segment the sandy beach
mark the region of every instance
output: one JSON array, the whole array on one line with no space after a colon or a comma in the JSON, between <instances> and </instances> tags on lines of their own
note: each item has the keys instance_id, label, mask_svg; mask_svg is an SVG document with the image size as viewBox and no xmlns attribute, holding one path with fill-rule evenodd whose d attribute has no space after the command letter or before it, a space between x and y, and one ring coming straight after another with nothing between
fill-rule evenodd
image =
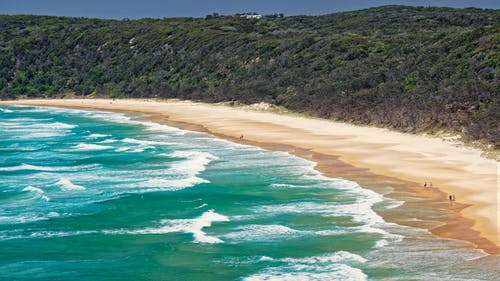
<instances>
[{"instance_id":1,"label":"sandy beach","mask_svg":"<svg viewBox=\"0 0 500 281\"><path fill-rule=\"evenodd\" d=\"M284 150L319 163L317 169L329 175L356 180L362 184L375 178L381 181L393 181L406 190L427 199L426 204L455 211L455 215L444 217L440 226L430 229L436 235L469 241L489 253L500 254L500 238L498 230L500 215L498 204L500 197L498 186L499 179L498 162L481 156L482 151L434 137L406 134L385 129L353 125L325 120L308 118L287 114L279 114L245 108L171 100L166 101L89 99L63 99L59 100L30 100L2 101L0 104L16 104L81 108L88 108L111 111L150 113L149 119L189 129L206 131L218 136L271 149ZM450 193L456 195L456 201L451 204L447 198ZM433 183L433 189L423 187L423 182Z\"/></svg>"}]
</instances>

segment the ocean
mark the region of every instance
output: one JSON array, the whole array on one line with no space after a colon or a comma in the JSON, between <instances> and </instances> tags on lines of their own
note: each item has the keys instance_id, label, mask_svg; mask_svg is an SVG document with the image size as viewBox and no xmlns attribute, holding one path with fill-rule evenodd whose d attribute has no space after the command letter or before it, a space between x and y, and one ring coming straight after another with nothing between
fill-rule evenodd
<instances>
[{"instance_id":1,"label":"ocean","mask_svg":"<svg viewBox=\"0 0 500 281\"><path fill-rule=\"evenodd\" d=\"M436 237L424 229L386 222L378 213L391 208L400 208L403 203L344 179L326 177L314 170L314 163L288 154L230 142L204 133L192 132L146 121L142 115L30 106L0 106L0 280L333 280L498 280L500 258L472 248L466 242Z\"/></svg>"}]
</instances>

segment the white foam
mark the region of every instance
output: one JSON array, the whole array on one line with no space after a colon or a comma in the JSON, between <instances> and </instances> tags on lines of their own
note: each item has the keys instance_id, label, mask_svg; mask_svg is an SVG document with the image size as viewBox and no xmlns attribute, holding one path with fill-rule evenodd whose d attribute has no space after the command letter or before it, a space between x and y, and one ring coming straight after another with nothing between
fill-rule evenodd
<instances>
[{"instance_id":1,"label":"white foam","mask_svg":"<svg viewBox=\"0 0 500 281\"><path fill-rule=\"evenodd\" d=\"M0 171L25 171L29 170L38 171L49 171L47 172L54 171L77 171L83 169L94 168L99 166L100 165L96 164L77 166L51 166L53 167L47 166L39 166L22 163L23 164L17 165L19 166L6 167L2 167L1 166Z\"/></svg>"},{"instance_id":2,"label":"white foam","mask_svg":"<svg viewBox=\"0 0 500 281\"><path fill-rule=\"evenodd\" d=\"M0 122L0 127L7 133L11 134L10 138L22 139L45 138L63 136L67 135L70 130L64 129L58 129L39 127L38 126L43 124L30 125L25 123L16 124L5 122Z\"/></svg>"},{"instance_id":3,"label":"white foam","mask_svg":"<svg viewBox=\"0 0 500 281\"><path fill-rule=\"evenodd\" d=\"M118 141L114 139L108 139L104 140L97 143L114 143Z\"/></svg>"},{"instance_id":4,"label":"white foam","mask_svg":"<svg viewBox=\"0 0 500 281\"><path fill-rule=\"evenodd\" d=\"M42 238L61 237L65 237L83 235L94 234L98 233L98 231L89 230L85 231L43 231L31 233L30 235L26 236L21 236L9 238L12 239L19 238L23 239L28 238Z\"/></svg>"},{"instance_id":5,"label":"white foam","mask_svg":"<svg viewBox=\"0 0 500 281\"><path fill-rule=\"evenodd\" d=\"M392 209L397 208L405 204L405 201L398 200L392 199L385 199L390 201L385 205L385 209Z\"/></svg>"},{"instance_id":6,"label":"white foam","mask_svg":"<svg viewBox=\"0 0 500 281\"><path fill-rule=\"evenodd\" d=\"M140 152L144 152L145 150L149 150L157 148L153 146L144 146L146 147L141 147L133 149L130 150L130 152L138 153Z\"/></svg>"},{"instance_id":7,"label":"white foam","mask_svg":"<svg viewBox=\"0 0 500 281\"><path fill-rule=\"evenodd\" d=\"M0 122L1 127L5 128L11 131L18 132L30 132L51 131L49 132L58 131L66 131L78 127L75 125L59 122L47 123L39 123L43 121L49 121L53 119L49 118L42 119L30 118L15 118L13 119L6 119ZM36 124L29 125L26 123L33 123L36 122Z\"/></svg>"},{"instance_id":8,"label":"white foam","mask_svg":"<svg viewBox=\"0 0 500 281\"><path fill-rule=\"evenodd\" d=\"M187 133L187 131L183 130L177 128L162 124L160 124L148 121L143 121L135 120L132 118L121 113L104 112L88 111L78 110L77 113L86 113L86 117L94 118L117 123L124 123L129 124L140 125L144 126L148 130L159 131L177 135L183 135Z\"/></svg>"},{"instance_id":9,"label":"white foam","mask_svg":"<svg viewBox=\"0 0 500 281\"><path fill-rule=\"evenodd\" d=\"M44 191L41 189L36 187L30 186L28 186L24 188L23 187L22 191L29 191L41 194L44 194Z\"/></svg>"},{"instance_id":10,"label":"white foam","mask_svg":"<svg viewBox=\"0 0 500 281\"><path fill-rule=\"evenodd\" d=\"M259 217L256 215L234 215L232 216L231 217L231 221L238 221L253 220Z\"/></svg>"},{"instance_id":11,"label":"white foam","mask_svg":"<svg viewBox=\"0 0 500 281\"><path fill-rule=\"evenodd\" d=\"M390 243L387 240L383 239L378 241L377 241L374 247L377 248L382 248L388 245Z\"/></svg>"},{"instance_id":12,"label":"white foam","mask_svg":"<svg viewBox=\"0 0 500 281\"><path fill-rule=\"evenodd\" d=\"M24 215L4 216L0 216L0 224L21 224L26 223L43 220L47 220L47 218L39 215L37 214L26 214Z\"/></svg>"},{"instance_id":13,"label":"white foam","mask_svg":"<svg viewBox=\"0 0 500 281\"><path fill-rule=\"evenodd\" d=\"M148 130L166 132L171 134L180 135L184 135L188 132L177 128L162 124L151 122L146 122L148 121L144 122L137 122L147 127Z\"/></svg>"},{"instance_id":14,"label":"white foam","mask_svg":"<svg viewBox=\"0 0 500 281\"><path fill-rule=\"evenodd\" d=\"M139 145L136 147L121 147L116 149L115 151L118 152L131 152L135 153L142 152L149 149L155 149L157 148L153 145L163 146L172 145L172 143L166 142L157 141L149 140L142 140L130 138L126 138L122 140L120 142L134 144Z\"/></svg>"},{"instance_id":15,"label":"white foam","mask_svg":"<svg viewBox=\"0 0 500 281\"><path fill-rule=\"evenodd\" d=\"M228 222L229 218L223 215L217 213L212 210L203 213L200 217L192 219L184 219L162 220L160 227L152 228L147 228L136 230L106 230L102 233L109 234L163 234L177 232L192 233L194 238L194 243L223 243L223 241L217 237L209 236L203 231L204 228L209 227L215 222Z\"/></svg>"},{"instance_id":16,"label":"white foam","mask_svg":"<svg viewBox=\"0 0 500 281\"><path fill-rule=\"evenodd\" d=\"M139 184L138 187L143 188L148 188L143 190L143 192L166 191L175 191L194 186L198 184L205 183L209 183L209 181L198 177L192 176L192 177L180 179L166 179L158 178L150 179L146 181Z\"/></svg>"},{"instance_id":17,"label":"white foam","mask_svg":"<svg viewBox=\"0 0 500 281\"><path fill-rule=\"evenodd\" d=\"M44 128L56 130L59 129L72 129L78 126L76 125L74 125L60 122L57 122L53 123L49 123L43 124L45 123L37 124L36 127L39 128Z\"/></svg>"},{"instance_id":18,"label":"white foam","mask_svg":"<svg viewBox=\"0 0 500 281\"><path fill-rule=\"evenodd\" d=\"M100 145L94 144L80 143L76 145L71 148L78 151L96 151L110 149L114 147L110 146Z\"/></svg>"},{"instance_id":19,"label":"white foam","mask_svg":"<svg viewBox=\"0 0 500 281\"><path fill-rule=\"evenodd\" d=\"M267 257L258 261L272 262L278 265L269 267L256 274L247 277L243 279L247 281L266 280L266 281L285 280L301 281L304 280L367 280L367 275L361 270L353 266L360 264L365 263L366 259L358 255L343 251L332 253L332 254L302 258L286 258L277 260Z\"/></svg>"},{"instance_id":20,"label":"white foam","mask_svg":"<svg viewBox=\"0 0 500 281\"><path fill-rule=\"evenodd\" d=\"M341 235L349 233L353 233L356 229L348 228L342 228L340 229L332 229L316 231L314 233L317 235L324 236Z\"/></svg>"},{"instance_id":21,"label":"white foam","mask_svg":"<svg viewBox=\"0 0 500 281\"><path fill-rule=\"evenodd\" d=\"M69 179L65 178L60 178L60 180L56 183L60 185L61 185L61 190L67 191L84 190L86 189L83 186L77 185L71 182Z\"/></svg>"},{"instance_id":22,"label":"white foam","mask_svg":"<svg viewBox=\"0 0 500 281\"><path fill-rule=\"evenodd\" d=\"M30 132L29 134L20 136L17 138L21 139L25 139L42 138L59 137L66 136L66 133L62 132Z\"/></svg>"},{"instance_id":23,"label":"white foam","mask_svg":"<svg viewBox=\"0 0 500 281\"><path fill-rule=\"evenodd\" d=\"M311 234L311 232L305 231L301 231L297 230L281 225L257 225L248 225L242 226L237 228L238 231L229 233L223 236L224 238L232 240L241 241L263 241L291 239L304 235Z\"/></svg>"},{"instance_id":24,"label":"white foam","mask_svg":"<svg viewBox=\"0 0 500 281\"><path fill-rule=\"evenodd\" d=\"M284 213L302 213L323 214L327 215L332 214L336 214L334 209L336 205L332 203L327 203L305 202L297 202L295 203L291 203L272 205L262 205L254 208L253 211L264 215L268 215Z\"/></svg>"},{"instance_id":25,"label":"white foam","mask_svg":"<svg viewBox=\"0 0 500 281\"><path fill-rule=\"evenodd\" d=\"M101 138L108 137L111 135L103 134L99 134L95 133L90 135L86 138L96 139L97 138Z\"/></svg>"},{"instance_id":26,"label":"white foam","mask_svg":"<svg viewBox=\"0 0 500 281\"><path fill-rule=\"evenodd\" d=\"M357 199L352 203L340 203L322 202L300 202L275 205L265 205L257 207L252 211L263 216L267 216L284 213L307 214L319 214L323 216L346 216L351 217L355 221L364 224L360 226L345 227L346 231L354 232L377 233L381 234L384 238L396 241L400 241L403 236L390 233L381 228L391 224L386 222L371 208L374 203L380 201L376 198L368 197L362 197ZM328 230L316 231L316 235L332 235L345 233L344 229L336 229L334 230Z\"/></svg>"},{"instance_id":27,"label":"white foam","mask_svg":"<svg viewBox=\"0 0 500 281\"><path fill-rule=\"evenodd\" d=\"M300 263L311 264L328 263L326 264L348 261L363 263L367 262L367 260L361 256L345 251L340 251L335 253L318 256L315 256L303 258L285 258L280 260L289 263Z\"/></svg>"},{"instance_id":28,"label":"white foam","mask_svg":"<svg viewBox=\"0 0 500 281\"><path fill-rule=\"evenodd\" d=\"M149 140L142 140L130 138L126 138L120 141L122 141L122 142L135 144L146 145L172 145L172 143L166 142L155 141Z\"/></svg>"},{"instance_id":29,"label":"white foam","mask_svg":"<svg viewBox=\"0 0 500 281\"><path fill-rule=\"evenodd\" d=\"M50 212L46 215L49 217L58 217L61 215L59 213L55 212Z\"/></svg>"},{"instance_id":30,"label":"white foam","mask_svg":"<svg viewBox=\"0 0 500 281\"><path fill-rule=\"evenodd\" d=\"M466 258L467 261L472 261L483 258L491 255L489 254L482 249L476 249L477 251L477 256L475 256L470 258Z\"/></svg>"},{"instance_id":31,"label":"white foam","mask_svg":"<svg viewBox=\"0 0 500 281\"><path fill-rule=\"evenodd\" d=\"M16 111L27 112L46 112L51 108L49 107L32 106L24 105L11 105L9 106L17 108Z\"/></svg>"},{"instance_id":32,"label":"white foam","mask_svg":"<svg viewBox=\"0 0 500 281\"><path fill-rule=\"evenodd\" d=\"M295 185L289 184L274 183L270 185L270 187L275 188L283 188L296 187Z\"/></svg>"},{"instance_id":33,"label":"white foam","mask_svg":"<svg viewBox=\"0 0 500 281\"><path fill-rule=\"evenodd\" d=\"M8 119L8 121L0 121L0 127L2 127L4 129L14 129L12 130L21 129L25 129L26 125L24 122L28 121L33 122L36 120L34 119L28 119L24 120L14 119ZM16 122L20 121L22 122L16 123Z\"/></svg>"},{"instance_id":34,"label":"white foam","mask_svg":"<svg viewBox=\"0 0 500 281\"><path fill-rule=\"evenodd\" d=\"M16 166L8 167L4 167L0 168L0 171L19 171L28 170L47 171L53 171L56 169L52 167L34 166L36 165L24 164L23 162L23 164Z\"/></svg>"},{"instance_id":35,"label":"white foam","mask_svg":"<svg viewBox=\"0 0 500 281\"><path fill-rule=\"evenodd\" d=\"M54 119L52 118L41 118L23 117L19 117L15 118L11 118L7 119L4 119L9 121L5 123L8 126L13 124L16 126L20 126L20 125L25 123L26 122L35 122L46 121L50 121ZM4 124L4 123L4 122L0 122L0 124ZM22 122L20 123L12 123L14 122Z\"/></svg>"},{"instance_id":36,"label":"white foam","mask_svg":"<svg viewBox=\"0 0 500 281\"><path fill-rule=\"evenodd\" d=\"M0 108L0 111L4 113L11 113L14 111L4 108Z\"/></svg>"},{"instance_id":37,"label":"white foam","mask_svg":"<svg viewBox=\"0 0 500 281\"><path fill-rule=\"evenodd\" d=\"M21 132L26 131L46 131L69 130L78 126L74 125L60 122L46 123L38 123L41 121L53 120L51 119L44 119L22 118L17 118L15 119L9 119L8 121L4 121L0 123L3 127L17 131ZM27 127L27 122L39 122L32 126Z\"/></svg>"},{"instance_id":38,"label":"white foam","mask_svg":"<svg viewBox=\"0 0 500 281\"><path fill-rule=\"evenodd\" d=\"M190 187L204 183L209 183L208 180L198 177L199 173L205 170L207 165L213 160L218 158L209 153L196 151L179 151L169 154L159 154L163 156L179 158L188 158L187 160L177 163L172 164L171 166L164 174L175 175L175 178L153 178L138 184L137 187L146 189L141 190L141 192L168 191L175 191Z\"/></svg>"},{"instance_id":39,"label":"white foam","mask_svg":"<svg viewBox=\"0 0 500 281\"><path fill-rule=\"evenodd\" d=\"M195 209L199 209L207 206L209 205L206 203L204 203L199 206L195 207Z\"/></svg>"},{"instance_id":40,"label":"white foam","mask_svg":"<svg viewBox=\"0 0 500 281\"><path fill-rule=\"evenodd\" d=\"M162 154L169 157L178 158L187 158L188 160L178 163L173 164L171 169L176 172L182 174L187 174L196 175L204 171L206 167L211 161L219 159L219 158L207 152L195 151L176 151L170 154Z\"/></svg>"},{"instance_id":41,"label":"white foam","mask_svg":"<svg viewBox=\"0 0 500 281\"><path fill-rule=\"evenodd\" d=\"M135 152L133 153L143 152L148 149L154 149L157 147L151 146L143 146L135 148L131 147L124 147L118 148L114 151L119 152Z\"/></svg>"},{"instance_id":42,"label":"white foam","mask_svg":"<svg viewBox=\"0 0 500 281\"><path fill-rule=\"evenodd\" d=\"M195 238L195 242L208 243L219 243L224 242L218 238L206 235L206 233L202 231L203 228L211 226L213 222L228 222L229 218L223 215L216 213L211 209L203 214L200 218L194 220L192 226L191 231Z\"/></svg>"},{"instance_id":43,"label":"white foam","mask_svg":"<svg viewBox=\"0 0 500 281\"><path fill-rule=\"evenodd\" d=\"M86 111L78 110L78 113L85 113L86 117L87 117L104 120L105 121L109 121L119 123L136 123L131 120L131 118L123 114L119 113L108 112L100 111Z\"/></svg>"},{"instance_id":44,"label":"white foam","mask_svg":"<svg viewBox=\"0 0 500 281\"><path fill-rule=\"evenodd\" d=\"M39 144L35 146L23 146L21 147L18 145L13 144L6 147L2 147L1 146L0 151L24 151L28 152L41 150L42 149L46 147L45 145L41 144Z\"/></svg>"},{"instance_id":45,"label":"white foam","mask_svg":"<svg viewBox=\"0 0 500 281\"><path fill-rule=\"evenodd\" d=\"M263 261L261 262L269 261L273 261L274 259L270 257L266 256L261 256L263 257L260 257L258 261Z\"/></svg>"},{"instance_id":46,"label":"white foam","mask_svg":"<svg viewBox=\"0 0 500 281\"><path fill-rule=\"evenodd\" d=\"M260 206L256 212L269 213L311 213L320 214L326 216L347 216L352 217L354 221L365 224L359 227L350 227L349 230L356 231L382 234L385 238L392 239L399 241L402 239L402 235L391 234L381 228L389 225L373 210L373 206L378 203L383 202L387 199L383 196L373 191L363 188L355 182L341 179L328 178L321 174L313 174L309 173L301 177L307 180L317 182L316 186L321 184L325 188L330 188L344 191L344 193L352 195L354 202L334 203L322 203L304 202L285 204L282 205ZM314 169L313 164L308 169Z\"/></svg>"},{"instance_id":47,"label":"white foam","mask_svg":"<svg viewBox=\"0 0 500 281\"><path fill-rule=\"evenodd\" d=\"M32 186L28 186L24 188L23 187L22 191L33 192L40 196L40 197L46 201L50 201L50 198L47 196L43 194L45 193L42 189Z\"/></svg>"}]
</instances>

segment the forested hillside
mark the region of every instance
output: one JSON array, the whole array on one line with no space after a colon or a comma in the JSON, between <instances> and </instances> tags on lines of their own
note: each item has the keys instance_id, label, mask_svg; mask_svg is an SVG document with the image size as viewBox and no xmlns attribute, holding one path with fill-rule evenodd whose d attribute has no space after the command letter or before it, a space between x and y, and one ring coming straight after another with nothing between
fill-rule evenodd
<instances>
[{"instance_id":1,"label":"forested hillside","mask_svg":"<svg viewBox=\"0 0 500 281\"><path fill-rule=\"evenodd\" d=\"M109 20L36 16L0 16L0 97L4 99L26 97L56 97L69 92L84 96L183 98L208 102L237 101L244 103L269 102L295 111L338 120L389 127L412 132L444 130L464 133L468 138L500 141L500 89L499 85L500 43L500 10L462 9L385 6L376 8L318 16L266 16L261 19L247 19L236 16L221 17L125 20Z\"/></svg>"}]
</instances>

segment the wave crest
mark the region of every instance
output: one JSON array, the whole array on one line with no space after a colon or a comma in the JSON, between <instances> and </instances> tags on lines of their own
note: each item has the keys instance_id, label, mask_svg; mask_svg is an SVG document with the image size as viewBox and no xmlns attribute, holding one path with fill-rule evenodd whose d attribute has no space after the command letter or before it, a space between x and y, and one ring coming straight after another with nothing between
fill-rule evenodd
<instances>
[{"instance_id":1,"label":"wave crest","mask_svg":"<svg viewBox=\"0 0 500 281\"><path fill-rule=\"evenodd\" d=\"M69 179L65 178L62 178L56 183L60 185L62 190L66 191L85 190L85 187L72 183Z\"/></svg>"},{"instance_id":2,"label":"wave crest","mask_svg":"<svg viewBox=\"0 0 500 281\"><path fill-rule=\"evenodd\" d=\"M217 213L213 210L206 211L199 217L192 219L184 219L162 220L161 222L162 226L155 228L147 228L135 230L106 230L102 232L106 234L156 234L163 234L177 232L192 233L194 238L194 243L207 243L211 244L216 243L223 243L222 239L212 236L208 236L203 230L204 228L209 227L215 222L228 222L229 218L223 215Z\"/></svg>"},{"instance_id":3,"label":"wave crest","mask_svg":"<svg viewBox=\"0 0 500 281\"><path fill-rule=\"evenodd\" d=\"M70 148L74 149L72 150L81 151L96 151L109 149L113 148L112 146L98 145L96 144L80 143Z\"/></svg>"},{"instance_id":4,"label":"wave crest","mask_svg":"<svg viewBox=\"0 0 500 281\"><path fill-rule=\"evenodd\" d=\"M28 192L32 192L36 194L46 201L50 201L50 197L46 196L44 191L42 189L32 186L28 186L22 189L22 191Z\"/></svg>"},{"instance_id":5,"label":"wave crest","mask_svg":"<svg viewBox=\"0 0 500 281\"><path fill-rule=\"evenodd\" d=\"M84 169L89 169L94 168L99 166L98 164L94 164L78 166L39 166L22 163L23 164L17 165L19 166L4 167L0 167L0 171L12 172L15 171L42 171L46 172L63 171L78 171Z\"/></svg>"},{"instance_id":6,"label":"wave crest","mask_svg":"<svg viewBox=\"0 0 500 281\"><path fill-rule=\"evenodd\" d=\"M367 275L354 266L367 262L367 260L360 256L346 251L340 251L335 253L326 255L301 258L285 258L276 260L268 257L263 258L258 261L273 263L277 265L266 268L259 273L244 278L245 281L268 280L274 281L275 280L294 280L292 281L301 280L367 280Z\"/></svg>"}]
</instances>

